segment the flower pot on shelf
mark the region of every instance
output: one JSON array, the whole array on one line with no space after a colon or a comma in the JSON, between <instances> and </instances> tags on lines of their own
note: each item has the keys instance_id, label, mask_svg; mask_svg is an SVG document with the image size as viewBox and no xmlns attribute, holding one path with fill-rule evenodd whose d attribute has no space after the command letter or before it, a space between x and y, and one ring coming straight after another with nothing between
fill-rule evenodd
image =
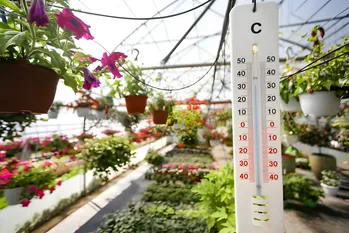
<instances>
[{"instance_id":1,"label":"flower pot on shelf","mask_svg":"<svg viewBox=\"0 0 349 233\"><path fill-rule=\"evenodd\" d=\"M332 171L336 170L337 165L336 164L336 158L330 155L314 153L309 156L309 158L311 170L317 179L320 180L322 179L322 175L321 172L325 170L332 170Z\"/></svg>"},{"instance_id":2,"label":"flower pot on shelf","mask_svg":"<svg viewBox=\"0 0 349 233\"><path fill-rule=\"evenodd\" d=\"M168 112L166 111L157 111L153 113L153 122L156 124L166 124L168 116Z\"/></svg>"},{"instance_id":3,"label":"flower pot on shelf","mask_svg":"<svg viewBox=\"0 0 349 233\"><path fill-rule=\"evenodd\" d=\"M292 155L286 154L282 154L282 170L286 172L284 173L294 173L296 169L296 157Z\"/></svg>"},{"instance_id":4,"label":"flower pot on shelf","mask_svg":"<svg viewBox=\"0 0 349 233\"><path fill-rule=\"evenodd\" d=\"M59 113L60 112L56 111L49 110L48 114L48 118L51 119L57 119Z\"/></svg>"},{"instance_id":5,"label":"flower pot on shelf","mask_svg":"<svg viewBox=\"0 0 349 233\"><path fill-rule=\"evenodd\" d=\"M290 145L297 143L298 141L298 136L296 135L283 134L282 137L282 141L287 144L292 144Z\"/></svg>"},{"instance_id":6,"label":"flower pot on shelf","mask_svg":"<svg viewBox=\"0 0 349 233\"><path fill-rule=\"evenodd\" d=\"M7 204L10 205L16 205L20 204L21 200L21 194L23 191L23 187L17 187L19 188L5 189L4 191L4 195L6 199Z\"/></svg>"},{"instance_id":7,"label":"flower pot on shelf","mask_svg":"<svg viewBox=\"0 0 349 233\"><path fill-rule=\"evenodd\" d=\"M90 108L88 107L81 107L77 108L77 113L78 117L88 117L90 114Z\"/></svg>"},{"instance_id":8,"label":"flower pot on shelf","mask_svg":"<svg viewBox=\"0 0 349 233\"><path fill-rule=\"evenodd\" d=\"M1 83L0 88L0 112L5 113L11 113L26 112L46 114L48 111L54 99L59 78L56 72L50 69L41 66L28 64L21 61L2 61L0 63L0 79Z\"/></svg>"},{"instance_id":9,"label":"flower pot on shelf","mask_svg":"<svg viewBox=\"0 0 349 233\"><path fill-rule=\"evenodd\" d=\"M221 142L220 140L210 140L210 144L213 148L214 147L218 145L222 143Z\"/></svg>"},{"instance_id":10,"label":"flower pot on shelf","mask_svg":"<svg viewBox=\"0 0 349 233\"><path fill-rule=\"evenodd\" d=\"M334 91L318 91L320 92L315 92L311 94L306 93L304 94L299 95L300 101L300 105L302 110L305 115L310 115L318 117L323 116L330 116L335 115L338 113L340 105L340 100L341 99L336 96Z\"/></svg>"},{"instance_id":11,"label":"flower pot on shelf","mask_svg":"<svg viewBox=\"0 0 349 233\"><path fill-rule=\"evenodd\" d=\"M106 115L105 111L96 111L96 117L99 119L104 119L102 120L107 119L107 113Z\"/></svg>"},{"instance_id":12,"label":"flower pot on shelf","mask_svg":"<svg viewBox=\"0 0 349 233\"><path fill-rule=\"evenodd\" d=\"M126 107L129 114L143 114L145 111L147 100L147 96L127 96L125 97L126 103Z\"/></svg>"},{"instance_id":13,"label":"flower pot on shelf","mask_svg":"<svg viewBox=\"0 0 349 233\"><path fill-rule=\"evenodd\" d=\"M330 186L323 183L321 183L321 185L324 191L326 197L327 196L336 196L338 192L339 188L339 186Z\"/></svg>"},{"instance_id":14,"label":"flower pot on shelf","mask_svg":"<svg viewBox=\"0 0 349 233\"><path fill-rule=\"evenodd\" d=\"M300 104L300 103L295 97L291 97L290 96L288 104L287 102L286 104L281 98L281 102L280 105L281 111L290 112L301 112L302 110Z\"/></svg>"}]
</instances>

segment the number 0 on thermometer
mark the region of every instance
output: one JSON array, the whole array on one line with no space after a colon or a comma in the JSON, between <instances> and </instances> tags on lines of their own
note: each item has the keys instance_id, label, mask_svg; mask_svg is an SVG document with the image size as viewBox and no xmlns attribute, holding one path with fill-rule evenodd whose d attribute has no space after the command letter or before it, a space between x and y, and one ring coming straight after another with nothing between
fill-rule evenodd
<instances>
[{"instance_id":1,"label":"number 0 on thermometer","mask_svg":"<svg viewBox=\"0 0 349 233\"><path fill-rule=\"evenodd\" d=\"M279 44L278 37L279 31L278 20L278 8L275 2L265 2L257 4L256 12L252 12L253 4L237 6L230 12L232 49L232 85L234 156L235 184L235 194L237 226L237 233L284 233L283 224L282 170L281 165L280 122L279 95Z\"/></svg>"}]
</instances>

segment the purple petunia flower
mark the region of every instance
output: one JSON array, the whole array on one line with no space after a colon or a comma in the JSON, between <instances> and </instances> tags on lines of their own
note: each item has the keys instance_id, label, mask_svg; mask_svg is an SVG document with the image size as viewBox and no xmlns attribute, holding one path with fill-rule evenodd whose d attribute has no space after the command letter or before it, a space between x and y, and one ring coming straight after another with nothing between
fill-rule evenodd
<instances>
[{"instance_id":1,"label":"purple petunia flower","mask_svg":"<svg viewBox=\"0 0 349 233\"><path fill-rule=\"evenodd\" d=\"M29 10L28 17L28 22L31 23L36 22L36 26L47 26L49 22L49 19L46 12L45 5L43 0L33 0L32 4Z\"/></svg>"},{"instance_id":2,"label":"purple petunia flower","mask_svg":"<svg viewBox=\"0 0 349 233\"><path fill-rule=\"evenodd\" d=\"M100 82L87 68L83 68L80 70L82 70L84 74L84 78L85 82L84 81L83 87L84 89L89 90L92 88L94 88L99 87L101 83Z\"/></svg>"}]
</instances>

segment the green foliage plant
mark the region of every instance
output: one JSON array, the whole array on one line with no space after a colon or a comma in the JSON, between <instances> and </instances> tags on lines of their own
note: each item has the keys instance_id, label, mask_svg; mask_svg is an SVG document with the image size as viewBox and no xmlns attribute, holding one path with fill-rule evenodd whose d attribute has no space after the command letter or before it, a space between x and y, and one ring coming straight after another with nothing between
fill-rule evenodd
<instances>
[{"instance_id":1,"label":"green foliage plant","mask_svg":"<svg viewBox=\"0 0 349 233\"><path fill-rule=\"evenodd\" d=\"M145 161L149 162L148 163L153 165L154 166L159 166L163 164L165 160L165 157L157 152L158 151L150 150L149 150L145 158Z\"/></svg>"},{"instance_id":2,"label":"green foliage plant","mask_svg":"<svg viewBox=\"0 0 349 233\"><path fill-rule=\"evenodd\" d=\"M234 186L234 174L232 166L228 164L219 170L213 170L202 179L200 183L192 189L193 192L198 194L201 196L200 200L197 204L199 209L188 212L189 215L201 217L207 219L208 225L210 232L231 233L234 233L236 229L235 224L235 209Z\"/></svg>"},{"instance_id":3,"label":"green foliage plant","mask_svg":"<svg viewBox=\"0 0 349 233\"><path fill-rule=\"evenodd\" d=\"M339 187L340 183L340 178L339 174L335 171L327 170L321 171L322 177L321 183L330 186L335 187Z\"/></svg>"},{"instance_id":4,"label":"green foliage plant","mask_svg":"<svg viewBox=\"0 0 349 233\"><path fill-rule=\"evenodd\" d=\"M19 138L27 127L30 127L32 124L37 122L38 120L35 115L31 114L17 113L9 114L5 113L1 113L0 116L0 139L3 141L9 140L12 141L16 138Z\"/></svg>"},{"instance_id":5,"label":"green foliage plant","mask_svg":"<svg viewBox=\"0 0 349 233\"><path fill-rule=\"evenodd\" d=\"M64 107L64 104L60 101L56 101L53 103L52 104L50 108L50 111L57 112L63 107Z\"/></svg>"},{"instance_id":6,"label":"green foliage plant","mask_svg":"<svg viewBox=\"0 0 349 233\"><path fill-rule=\"evenodd\" d=\"M111 170L118 171L122 166L126 165L134 154L131 150L130 144L131 144L128 138L107 137L104 138L89 140L86 145L85 150L78 156L86 161L86 165L88 169L92 169L95 175L99 176L101 180L105 182L108 181L108 177L111 173Z\"/></svg>"},{"instance_id":7,"label":"green foliage plant","mask_svg":"<svg viewBox=\"0 0 349 233\"><path fill-rule=\"evenodd\" d=\"M163 93L159 92L158 93L154 93L155 97L153 97L152 101L148 104L149 108L149 111L152 113L159 111L166 111L169 113L171 113L175 105L175 101L173 100L166 100Z\"/></svg>"}]
</instances>

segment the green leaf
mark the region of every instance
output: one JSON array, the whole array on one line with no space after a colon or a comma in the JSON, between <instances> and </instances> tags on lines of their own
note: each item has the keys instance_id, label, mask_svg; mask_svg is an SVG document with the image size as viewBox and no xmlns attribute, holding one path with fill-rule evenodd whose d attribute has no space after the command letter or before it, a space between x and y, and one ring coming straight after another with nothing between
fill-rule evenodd
<instances>
[{"instance_id":1,"label":"green leaf","mask_svg":"<svg viewBox=\"0 0 349 233\"><path fill-rule=\"evenodd\" d=\"M13 29L6 23L0 22L0 29Z\"/></svg>"},{"instance_id":2,"label":"green leaf","mask_svg":"<svg viewBox=\"0 0 349 233\"><path fill-rule=\"evenodd\" d=\"M75 93L76 91L77 93L78 88L78 84L75 78L74 76L73 78L73 76L66 73L66 74L63 75L64 80L64 84L67 86L71 87Z\"/></svg>"},{"instance_id":3,"label":"green leaf","mask_svg":"<svg viewBox=\"0 0 349 233\"><path fill-rule=\"evenodd\" d=\"M0 5L2 5L9 8L17 13L21 14L22 13L20 9L18 8L16 4L8 0L0 0Z\"/></svg>"},{"instance_id":4,"label":"green leaf","mask_svg":"<svg viewBox=\"0 0 349 233\"><path fill-rule=\"evenodd\" d=\"M22 32L14 30L2 30L4 31L0 33L0 55L4 53L8 46L14 45L21 46L24 41L26 36L26 32Z\"/></svg>"}]
</instances>

